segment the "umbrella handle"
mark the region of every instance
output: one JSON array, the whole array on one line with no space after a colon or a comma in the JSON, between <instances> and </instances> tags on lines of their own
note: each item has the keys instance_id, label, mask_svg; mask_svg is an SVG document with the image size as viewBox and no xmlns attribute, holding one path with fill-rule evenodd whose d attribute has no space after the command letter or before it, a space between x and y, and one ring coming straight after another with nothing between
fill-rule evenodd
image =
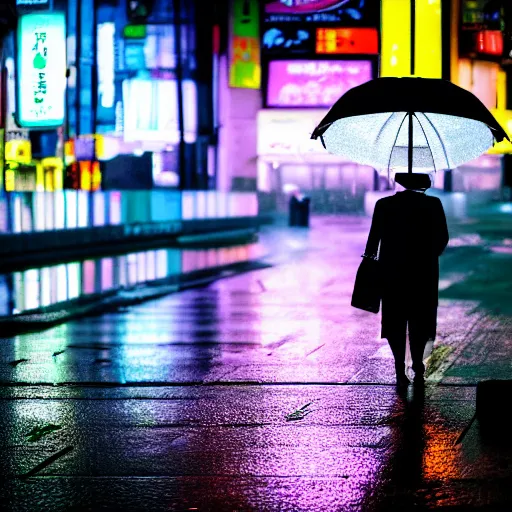
<instances>
[{"instance_id":1,"label":"umbrella handle","mask_svg":"<svg viewBox=\"0 0 512 512\"><path fill-rule=\"evenodd\" d=\"M412 173L413 163L413 114L412 112L408 112L409 125L408 134L408 173Z\"/></svg>"}]
</instances>

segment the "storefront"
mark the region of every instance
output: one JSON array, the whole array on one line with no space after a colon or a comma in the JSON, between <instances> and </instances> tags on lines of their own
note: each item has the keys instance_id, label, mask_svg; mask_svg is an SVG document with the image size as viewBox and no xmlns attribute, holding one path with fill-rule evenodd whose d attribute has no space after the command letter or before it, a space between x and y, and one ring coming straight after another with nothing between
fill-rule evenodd
<instances>
[{"instance_id":1,"label":"storefront","mask_svg":"<svg viewBox=\"0 0 512 512\"><path fill-rule=\"evenodd\" d=\"M319 212L355 211L363 209L365 190L372 190L375 185L374 169L347 162L327 153L319 142L309 140L313 129L339 97L350 89L376 77L377 71L379 7L366 2L315 1L307 2L277 2L269 1L264 4L262 39L263 107L258 116L258 188L261 193L273 195L276 199L278 208L285 206L288 191L298 189L312 196L312 210Z\"/></svg>"},{"instance_id":2,"label":"storefront","mask_svg":"<svg viewBox=\"0 0 512 512\"><path fill-rule=\"evenodd\" d=\"M457 48L459 57L456 68L457 74L453 79L461 86L475 94L490 110L508 132L512 134L512 118L510 90L512 83L510 73L511 51L512 9L506 2L483 0L461 0ZM453 172L453 191L474 192L486 192L496 198L502 197L502 187L509 180L508 188L512 185L512 181L508 176L509 172L504 175L504 156L512 153L512 145L505 140L476 160Z\"/></svg>"},{"instance_id":3,"label":"storefront","mask_svg":"<svg viewBox=\"0 0 512 512\"><path fill-rule=\"evenodd\" d=\"M96 36L98 80L96 111L97 154L100 161L105 187L109 188L120 165L131 159L142 175L136 181L150 187L179 188L214 188L216 167L213 134L213 70L213 31L212 20L213 4L197 13L196 2L162 1L151 2L120 2L116 5L99 5L96 14ZM134 188L134 183L127 177L126 188ZM116 178L117 187L124 185ZM198 110L198 103L205 106Z\"/></svg>"}]
</instances>

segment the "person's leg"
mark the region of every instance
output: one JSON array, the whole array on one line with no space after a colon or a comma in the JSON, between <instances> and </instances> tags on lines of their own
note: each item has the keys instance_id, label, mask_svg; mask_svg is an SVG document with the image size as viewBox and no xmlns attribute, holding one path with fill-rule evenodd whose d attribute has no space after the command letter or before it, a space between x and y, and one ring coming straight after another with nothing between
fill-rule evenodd
<instances>
[{"instance_id":1,"label":"person's leg","mask_svg":"<svg viewBox=\"0 0 512 512\"><path fill-rule=\"evenodd\" d=\"M419 337L411 336L409 338L410 344L412 363L412 368L415 374L415 381L417 376L418 379L423 378L425 371L425 367L423 361L423 356L427 340L424 336L417 338Z\"/></svg>"},{"instance_id":2,"label":"person's leg","mask_svg":"<svg viewBox=\"0 0 512 512\"><path fill-rule=\"evenodd\" d=\"M423 362L423 357L428 338L428 334L420 318L416 318L412 317L409 322L409 339L412 362L412 368L415 374L414 379L415 382L420 383L424 381L425 366Z\"/></svg>"},{"instance_id":3,"label":"person's leg","mask_svg":"<svg viewBox=\"0 0 512 512\"><path fill-rule=\"evenodd\" d=\"M382 304L382 334L387 340L393 354L397 381L398 386L409 383L405 373L405 358L406 346L407 318L405 312L398 305L395 301L383 297Z\"/></svg>"},{"instance_id":4,"label":"person's leg","mask_svg":"<svg viewBox=\"0 0 512 512\"><path fill-rule=\"evenodd\" d=\"M388 342L394 357L395 367L397 374L405 373L405 359L406 343L405 328L403 336L399 333L395 332L393 335L388 337Z\"/></svg>"},{"instance_id":5,"label":"person's leg","mask_svg":"<svg viewBox=\"0 0 512 512\"><path fill-rule=\"evenodd\" d=\"M393 354L397 384L402 385L409 383L405 371L406 340L407 322L404 320L401 325L397 324L387 339Z\"/></svg>"}]
</instances>

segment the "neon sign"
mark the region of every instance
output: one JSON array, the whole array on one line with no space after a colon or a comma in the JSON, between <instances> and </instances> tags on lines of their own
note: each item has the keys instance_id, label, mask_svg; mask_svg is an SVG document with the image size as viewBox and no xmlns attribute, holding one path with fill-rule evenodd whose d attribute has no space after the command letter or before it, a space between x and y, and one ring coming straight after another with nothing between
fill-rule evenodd
<instances>
[{"instance_id":1,"label":"neon sign","mask_svg":"<svg viewBox=\"0 0 512 512\"><path fill-rule=\"evenodd\" d=\"M380 7L380 3L375 0L266 0L264 3L264 22L269 23L296 22L331 23L337 23L341 22L345 25L373 26L377 26Z\"/></svg>"},{"instance_id":2,"label":"neon sign","mask_svg":"<svg viewBox=\"0 0 512 512\"><path fill-rule=\"evenodd\" d=\"M272 1L266 2L265 8L265 12L270 13L284 13L288 14L307 13L312 13L320 11L334 9L348 3L351 0L274 0Z\"/></svg>"},{"instance_id":3,"label":"neon sign","mask_svg":"<svg viewBox=\"0 0 512 512\"><path fill-rule=\"evenodd\" d=\"M267 105L271 107L329 107L342 95L350 89L372 79L372 64L369 60L359 61L324 60L316 61L295 60L291 61L271 61L269 67L269 76L267 94Z\"/></svg>"},{"instance_id":4,"label":"neon sign","mask_svg":"<svg viewBox=\"0 0 512 512\"><path fill-rule=\"evenodd\" d=\"M18 98L17 120L21 127L54 127L62 125L64 120L66 80L66 54L65 15L61 12L44 14L28 14L20 17L18 27L18 62L19 78L17 86Z\"/></svg>"},{"instance_id":5,"label":"neon sign","mask_svg":"<svg viewBox=\"0 0 512 512\"><path fill-rule=\"evenodd\" d=\"M316 32L316 54L378 54L378 33L376 29L372 28L318 28Z\"/></svg>"}]
</instances>

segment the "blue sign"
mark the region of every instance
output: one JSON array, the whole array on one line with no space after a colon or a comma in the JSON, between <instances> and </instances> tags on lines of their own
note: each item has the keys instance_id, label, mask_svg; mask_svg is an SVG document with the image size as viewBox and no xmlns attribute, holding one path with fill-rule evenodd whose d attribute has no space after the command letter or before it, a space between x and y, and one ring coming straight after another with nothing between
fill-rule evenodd
<instances>
[{"instance_id":1,"label":"blue sign","mask_svg":"<svg viewBox=\"0 0 512 512\"><path fill-rule=\"evenodd\" d=\"M262 43L261 47L263 52L267 54L281 54L285 55L294 54L303 54L314 53L315 43L315 37L314 32L310 29L299 28L295 26L287 24L274 25L266 25L262 38Z\"/></svg>"}]
</instances>

